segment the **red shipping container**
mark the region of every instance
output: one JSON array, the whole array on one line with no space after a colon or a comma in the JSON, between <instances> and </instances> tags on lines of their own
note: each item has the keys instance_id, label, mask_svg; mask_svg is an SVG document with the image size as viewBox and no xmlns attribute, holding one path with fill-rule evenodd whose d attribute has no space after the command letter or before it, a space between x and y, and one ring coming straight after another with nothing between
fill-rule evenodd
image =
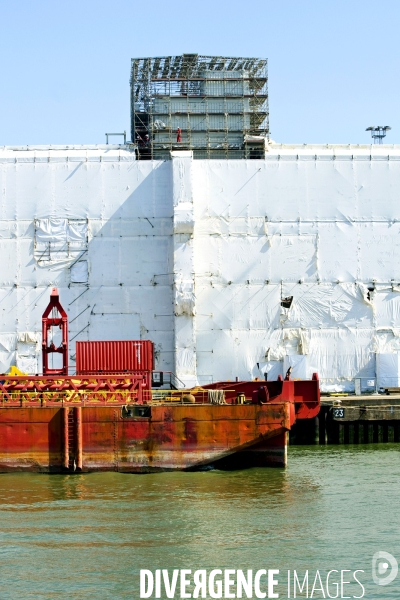
<instances>
[{"instance_id":1,"label":"red shipping container","mask_svg":"<svg viewBox=\"0 0 400 600\"><path fill-rule=\"evenodd\" d=\"M154 345L151 341L143 340L136 341L82 341L76 342L76 375L101 374L114 374L150 372L154 369Z\"/></svg>"}]
</instances>

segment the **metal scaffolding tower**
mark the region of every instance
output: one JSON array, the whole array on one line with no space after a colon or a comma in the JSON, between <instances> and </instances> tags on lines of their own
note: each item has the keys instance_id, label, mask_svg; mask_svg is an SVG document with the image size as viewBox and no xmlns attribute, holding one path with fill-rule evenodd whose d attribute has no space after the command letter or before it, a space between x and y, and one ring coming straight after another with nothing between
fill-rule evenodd
<instances>
[{"instance_id":1,"label":"metal scaffolding tower","mask_svg":"<svg viewBox=\"0 0 400 600\"><path fill-rule=\"evenodd\" d=\"M263 158L265 151L265 141L269 133L267 60L255 58L233 58L192 54L184 54L176 57L132 58L131 73L131 139L137 144L139 159L168 159L172 150L192 150L195 158Z\"/></svg>"}]
</instances>

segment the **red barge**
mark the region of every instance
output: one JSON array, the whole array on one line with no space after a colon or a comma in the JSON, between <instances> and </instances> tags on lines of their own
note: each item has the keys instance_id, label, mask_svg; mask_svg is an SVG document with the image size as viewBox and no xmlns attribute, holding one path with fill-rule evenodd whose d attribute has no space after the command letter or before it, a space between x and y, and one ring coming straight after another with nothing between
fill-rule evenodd
<instances>
[{"instance_id":1,"label":"red barge","mask_svg":"<svg viewBox=\"0 0 400 600\"><path fill-rule=\"evenodd\" d=\"M68 318L59 301L58 292L54 287L49 305L43 315L43 375L0 375L0 472L27 471L53 473L107 471L142 473L157 471L198 469L213 466L224 468L240 468L254 466L286 466L288 432L298 419L314 418L319 413L320 401L318 376L314 375L312 380L292 381L289 377L275 381L227 381L187 390L151 388L151 374L146 370L130 372L115 372L115 364L107 373L101 358L89 371L68 376ZM61 329L62 341L58 347L48 343L48 333L53 326ZM51 353L62 354L61 369L50 369L48 360ZM157 381L162 383L162 374L158 373Z\"/></svg>"}]
</instances>

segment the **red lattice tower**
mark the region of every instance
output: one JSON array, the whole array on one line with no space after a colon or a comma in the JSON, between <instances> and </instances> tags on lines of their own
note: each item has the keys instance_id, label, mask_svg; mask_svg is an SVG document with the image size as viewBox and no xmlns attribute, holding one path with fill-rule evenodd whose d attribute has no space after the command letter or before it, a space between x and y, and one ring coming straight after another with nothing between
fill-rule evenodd
<instances>
[{"instance_id":1,"label":"red lattice tower","mask_svg":"<svg viewBox=\"0 0 400 600\"><path fill-rule=\"evenodd\" d=\"M43 375L68 375L68 317L59 300L59 293L57 288L52 288L50 297L50 301L42 316L42 349ZM53 341L49 342L49 333L52 327L57 327L61 330L62 336L62 340L60 346L56 347ZM62 355L62 369L49 368L49 355L55 353Z\"/></svg>"}]
</instances>

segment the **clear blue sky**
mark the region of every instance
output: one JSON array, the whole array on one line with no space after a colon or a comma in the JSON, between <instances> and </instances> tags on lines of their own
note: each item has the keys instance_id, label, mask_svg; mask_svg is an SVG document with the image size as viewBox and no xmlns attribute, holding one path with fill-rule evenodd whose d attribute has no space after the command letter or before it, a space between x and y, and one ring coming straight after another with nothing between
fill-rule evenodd
<instances>
[{"instance_id":1,"label":"clear blue sky","mask_svg":"<svg viewBox=\"0 0 400 600\"><path fill-rule=\"evenodd\" d=\"M270 126L272 140L288 143L369 143L370 137L365 128L370 125L390 125L393 129L386 138L388 143L400 143L399 76L400 48L400 0L261 0L241 1L199 0L141 1L129 0L0 0L0 145L51 144L86 144L105 143L105 131L130 131L129 96L130 57L174 55L184 52L215 55L267 57L269 61Z\"/></svg>"}]
</instances>

